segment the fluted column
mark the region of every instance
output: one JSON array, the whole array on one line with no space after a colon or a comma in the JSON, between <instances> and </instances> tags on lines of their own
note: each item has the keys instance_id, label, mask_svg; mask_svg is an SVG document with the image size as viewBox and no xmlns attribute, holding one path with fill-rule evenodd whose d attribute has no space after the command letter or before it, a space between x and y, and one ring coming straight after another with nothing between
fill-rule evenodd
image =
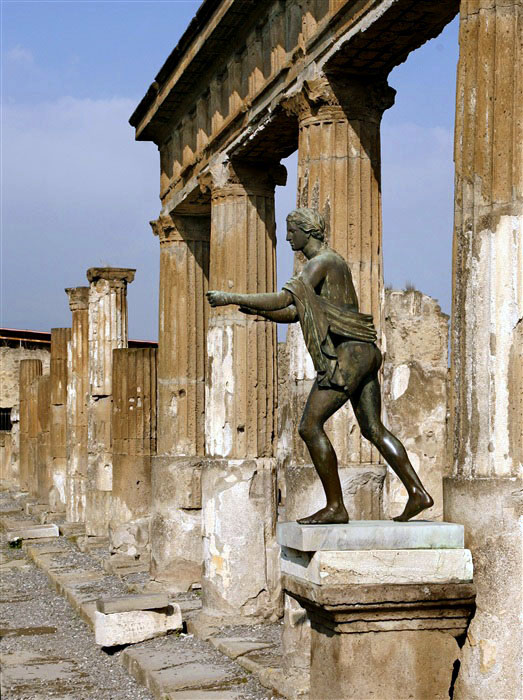
<instances>
[{"instance_id":1,"label":"fluted column","mask_svg":"<svg viewBox=\"0 0 523 700\"><path fill-rule=\"evenodd\" d=\"M65 510L66 494L67 448L67 363L68 347L71 337L71 328L53 328L51 333L50 392L51 398L50 431L50 468L51 472L49 476L49 502L53 510Z\"/></svg>"},{"instance_id":2,"label":"fluted column","mask_svg":"<svg viewBox=\"0 0 523 700\"><path fill-rule=\"evenodd\" d=\"M206 334L208 318L208 304L205 297L208 285L210 220L208 216L178 216L174 217L163 217L151 223L160 243L160 294L159 317L158 380L158 454L189 456L204 454Z\"/></svg>"},{"instance_id":3,"label":"fluted column","mask_svg":"<svg viewBox=\"0 0 523 700\"><path fill-rule=\"evenodd\" d=\"M52 473L51 469L52 465L50 449L51 395L51 380L50 375L43 375L35 380L37 384L37 468L38 498L41 503L48 503L50 490L52 486Z\"/></svg>"},{"instance_id":4,"label":"fluted column","mask_svg":"<svg viewBox=\"0 0 523 700\"><path fill-rule=\"evenodd\" d=\"M445 480L444 517L465 524L466 542L474 557L477 607L462 654L461 667L453 697L470 700L488 697L514 699L520 696L523 639L519 616L523 603L521 568L522 538L518 515L521 508L523 445L523 155L522 7L520 0L492 0L487 3L461 1L455 137L455 216L454 220L451 397L452 478Z\"/></svg>"},{"instance_id":5,"label":"fluted column","mask_svg":"<svg viewBox=\"0 0 523 700\"><path fill-rule=\"evenodd\" d=\"M275 429L276 377L276 327L271 322L241 314L235 306L211 309L207 339L208 371L206 378L206 451L209 458L202 476L204 571L202 585L204 609L211 614L256 618L269 617L279 611L280 601L277 549L274 538L276 514L275 460L272 454ZM210 274L209 288L241 293L272 292L275 288L275 239L274 196L275 178L284 183L284 171L265 164L254 167L243 163L212 173Z\"/></svg>"},{"instance_id":6,"label":"fluted column","mask_svg":"<svg viewBox=\"0 0 523 700\"><path fill-rule=\"evenodd\" d=\"M149 518L151 511L151 457L156 451L156 348L135 348L113 350L113 377L112 384L113 394L111 430L112 434L113 481L110 525L111 544L114 550L135 556L149 551Z\"/></svg>"},{"instance_id":7,"label":"fluted column","mask_svg":"<svg viewBox=\"0 0 523 700\"><path fill-rule=\"evenodd\" d=\"M205 295L208 287L210 216L174 216L162 216L151 224L154 233L158 236L160 244L159 340L158 349L158 426L157 455L152 461L151 574L153 578L179 590L186 590L201 580L202 556L201 533L201 471L205 440L205 399L206 341L209 308Z\"/></svg>"},{"instance_id":8,"label":"fluted column","mask_svg":"<svg viewBox=\"0 0 523 700\"><path fill-rule=\"evenodd\" d=\"M207 345L209 361L209 374L206 384L206 451L209 456L230 458L272 457L275 428L274 410L276 387L275 353L276 343L276 325L263 319L245 316L234 306L213 308L210 315ZM241 293L274 292L276 283L275 253L274 180L267 172L267 168L258 169L239 166L215 178L212 189L210 275L209 288Z\"/></svg>"},{"instance_id":9,"label":"fluted column","mask_svg":"<svg viewBox=\"0 0 523 700\"><path fill-rule=\"evenodd\" d=\"M88 307L89 287L77 287L66 289L72 314L72 324L70 350L68 357L67 416L67 468L66 491L66 519L70 522L85 522L87 463L87 440L88 352L89 345L88 328Z\"/></svg>"},{"instance_id":10,"label":"fluted column","mask_svg":"<svg viewBox=\"0 0 523 700\"><path fill-rule=\"evenodd\" d=\"M30 475L33 470L32 455L29 444L29 425L30 421L29 398L29 388L34 379L42 375L42 364L41 360L21 360L19 368L20 415L20 467L19 471L20 489L23 491L29 491L30 485Z\"/></svg>"},{"instance_id":11,"label":"fluted column","mask_svg":"<svg viewBox=\"0 0 523 700\"><path fill-rule=\"evenodd\" d=\"M135 270L122 268L90 268L87 272L87 278L90 283L88 312L89 342L88 457L87 495L86 504L86 534L103 536L107 534L110 516L112 480L111 423L112 393L112 353L114 349L127 347L128 340L127 323L127 284L133 282Z\"/></svg>"}]
</instances>

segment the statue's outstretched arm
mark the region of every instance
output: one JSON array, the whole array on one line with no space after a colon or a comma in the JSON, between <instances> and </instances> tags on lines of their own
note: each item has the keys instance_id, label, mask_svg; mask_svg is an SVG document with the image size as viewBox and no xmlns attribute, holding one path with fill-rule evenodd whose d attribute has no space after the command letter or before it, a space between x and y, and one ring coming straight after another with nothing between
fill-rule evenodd
<instances>
[{"instance_id":1,"label":"statue's outstretched arm","mask_svg":"<svg viewBox=\"0 0 523 700\"><path fill-rule=\"evenodd\" d=\"M299 318L296 308L293 304L284 309L273 311L261 311L244 306L240 306L240 311L247 315L258 315L278 323L288 323L286 324L297 322Z\"/></svg>"},{"instance_id":2,"label":"statue's outstretched arm","mask_svg":"<svg viewBox=\"0 0 523 700\"><path fill-rule=\"evenodd\" d=\"M227 292L210 290L206 293L209 302L213 307L233 304L248 307L260 311L276 311L284 309L293 303L293 298L290 292L285 290L275 293L245 294L239 294Z\"/></svg>"}]
</instances>

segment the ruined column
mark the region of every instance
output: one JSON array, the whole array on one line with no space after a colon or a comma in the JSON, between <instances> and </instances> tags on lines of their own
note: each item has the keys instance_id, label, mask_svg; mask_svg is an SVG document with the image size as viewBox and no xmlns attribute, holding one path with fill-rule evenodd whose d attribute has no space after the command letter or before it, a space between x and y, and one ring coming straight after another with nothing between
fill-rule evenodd
<instances>
[{"instance_id":1,"label":"ruined column","mask_svg":"<svg viewBox=\"0 0 523 700\"><path fill-rule=\"evenodd\" d=\"M276 374L276 326L260 317L246 316L233 306L211 309L207 339L208 369L206 380L206 451L209 459L203 473L202 490L204 549L203 601L206 612L256 618L269 617L279 609L280 590L275 532L276 510L275 462L273 448L275 428ZM210 271L209 288L241 293L272 292L275 288L275 239L274 198L275 176L281 183L284 173L264 165L257 168L238 164L214 174L212 188Z\"/></svg>"},{"instance_id":2,"label":"ruined column","mask_svg":"<svg viewBox=\"0 0 523 700\"><path fill-rule=\"evenodd\" d=\"M88 350L89 346L88 325L88 307L89 287L76 287L65 290L69 299L69 305L72 312L72 324L70 348L68 359L67 416L67 467L66 490L66 518L68 522L85 522L87 463L87 400L89 388L88 367Z\"/></svg>"},{"instance_id":3,"label":"ruined column","mask_svg":"<svg viewBox=\"0 0 523 700\"><path fill-rule=\"evenodd\" d=\"M49 495L52 484L50 441L51 395L51 380L50 375L44 375L36 379L37 385L37 470L38 494L39 501L44 504L49 503Z\"/></svg>"},{"instance_id":4,"label":"ruined column","mask_svg":"<svg viewBox=\"0 0 523 700\"><path fill-rule=\"evenodd\" d=\"M520 0L492 0L487 3L461 2L455 136L455 204L453 270L451 425L453 474L444 484L444 519L464 523L466 540L474 559L478 606L463 649L460 671L454 689L454 697L469 700L488 696L511 699L520 698L523 643L520 616L523 601L521 528L518 524L522 503L523 421L523 154L522 10Z\"/></svg>"},{"instance_id":5,"label":"ruined column","mask_svg":"<svg viewBox=\"0 0 523 700\"><path fill-rule=\"evenodd\" d=\"M27 392L28 434L28 490L31 496L35 498L38 497L39 488L38 469L38 456L37 452L38 436L38 391L39 377L35 377L28 387Z\"/></svg>"},{"instance_id":6,"label":"ruined column","mask_svg":"<svg viewBox=\"0 0 523 700\"><path fill-rule=\"evenodd\" d=\"M321 76L304 82L301 92L287 100L287 108L297 114L299 123L298 176L297 206L315 208L325 216L327 243L342 255L350 267L362 312L372 314L380 343L381 339L383 305L383 280L381 230L381 189L380 124L383 112L393 104L395 92L383 78L342 75ZM352 518L380 518L381 493L384 471L379 453L368 441L362 438L351 408L349 403L326 424L338 457L345 502ZM305 447L294 429L293 438L296 458L287 471L286 518L291 519L307 515L325 504L322 489ZM293 412L298 421L315 376L315 371L304 345L300 328L297 323L289 329L289 363L295 387L291 400ZM302 258L295 262L300 267Z\"/></svg>"},{"instance_id":7,"label":"ruined column","mask_svg":"<svg viewBox=\"0 0 523 700\"><path fill-rule=\"evenodd\" d=\"M52 510L57 511L65 510L66 496L67 448L67 363L68 347L71 337L71 328L53 328L51 332L51 352L50 375L51 388L50 445L51 453L49 503Z\"/></svg>"},{"instance_id":8,"label":"ruined column","mask_svg":"<svg viewBox=\"0 0 523 700\"><path fill-rule=\"evenodd\" d=\"M157 455L152 462L151 577L181 592L201 582L202 562L201 479L202 459L205 449L205 387L206 341L209 306L205 297L208 286L210 221L208 216L163 216L150 224L160 243L159 340L158 347L158 418Z\"/></svg>"},{"instance_id":9,"label":"ruined column","mask_svg":"<svg viewBox=\"0 0 523 700\"><path fill-rule=\"evenodd\" d=\"M19 385L20 399L20 467L19 471L20 487L21 491L29 491L30 481L30 474L32 471L32 455L29 444L29 424L30 420L29 403L29 387L35 378L42 375L42 364L41 360L21 360L20 365Z\"/></svg>"},{"instance_id":10,"label":"ruined column","mask_svg":"<svg viewBox=\"0 0 523 700\"><path fill-rule=\"evenodd\" d=\"M112 437L113 482L110 521L110 534L112 551L136 557L149 553L149 520L151 512L151 457L156 451L156 348L134 348L113 350L112 386L113 394L111 432Z\"/></svg>"},{"instance_id":11,"label":"ruined column","mask_svg":"<svg viewBox=\"0 0 523 700\"><path fill-rule=\"evenodd\" d=\"M122 268L90 268L87 272L87 278L90 283L89 292L88 320L89 332L89 357L88 361L89 379L88 422L88 465L86 511L86 535L106 536L108 530L110 515L112 480L111 423L112 397L112 353L114 349L127 347L128 340L127 323L127 284L133 282L135 270Z\"/></svg>"}]
</instances>

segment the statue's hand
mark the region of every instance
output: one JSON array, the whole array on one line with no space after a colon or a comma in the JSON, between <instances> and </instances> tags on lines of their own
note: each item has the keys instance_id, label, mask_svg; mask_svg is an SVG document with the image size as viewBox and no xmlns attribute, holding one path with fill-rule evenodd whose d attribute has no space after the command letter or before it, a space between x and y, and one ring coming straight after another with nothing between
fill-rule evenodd
<instances>
[{"instance_id":1,"label":"statue's hand","mask_svg":"<svg viewBox=\"0 0 523 700\"><path fill-rule=\"evenodd\" d=\"M247 315L259 315L260 313L259 311L246 306L239 305L239 311Z\"/></svg>"},{"instance_id":2,"label":"statue's hand","mask_svg":"<svg viewBox=\"0 0 523 700\"><path fill-rule=\"evenodd\" d=\"M231 295L229 293L221 291L209 290L206 295L210 304L212 307L223 306L227 305L231 303L230 298Z\"/></svg>"}]
</instances>

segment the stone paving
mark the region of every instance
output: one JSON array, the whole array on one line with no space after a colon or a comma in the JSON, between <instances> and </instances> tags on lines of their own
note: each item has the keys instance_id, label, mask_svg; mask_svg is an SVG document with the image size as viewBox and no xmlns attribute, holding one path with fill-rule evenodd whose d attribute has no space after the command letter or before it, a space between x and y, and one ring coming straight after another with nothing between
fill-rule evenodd
<instances>
[{"instance_id":1,"label":"stone paving","mask_svg":"<svg viewBox=\"0 0 523 700\"><path fill-rule=\"evenodd\" d=\"M209 644L183 632L173 633L137 644L105 650L96 645L91 625L97 599L102 596L121 596L137 590L147 579L146 575L133 573L124 578L103 569L104 550L100 545L83 553L74 545L74 538L56 537L18 543L11 548L3 535L0 553L0 635L2 639L0 658L2 669L1 693L8 700L39 700L45 698L58 698L62 700L143 700L157 698L164 700L268 700L275 696L260 685L251 673ZM21 508L22 503L3 492L0 496L0 523L5 531L15 518L21 528L34 522ZM197 593L178 596L184 617L190 617L200 606ZM263 643L250 646L239 653L264 647Z\"/></svg>"}]
</instances>

